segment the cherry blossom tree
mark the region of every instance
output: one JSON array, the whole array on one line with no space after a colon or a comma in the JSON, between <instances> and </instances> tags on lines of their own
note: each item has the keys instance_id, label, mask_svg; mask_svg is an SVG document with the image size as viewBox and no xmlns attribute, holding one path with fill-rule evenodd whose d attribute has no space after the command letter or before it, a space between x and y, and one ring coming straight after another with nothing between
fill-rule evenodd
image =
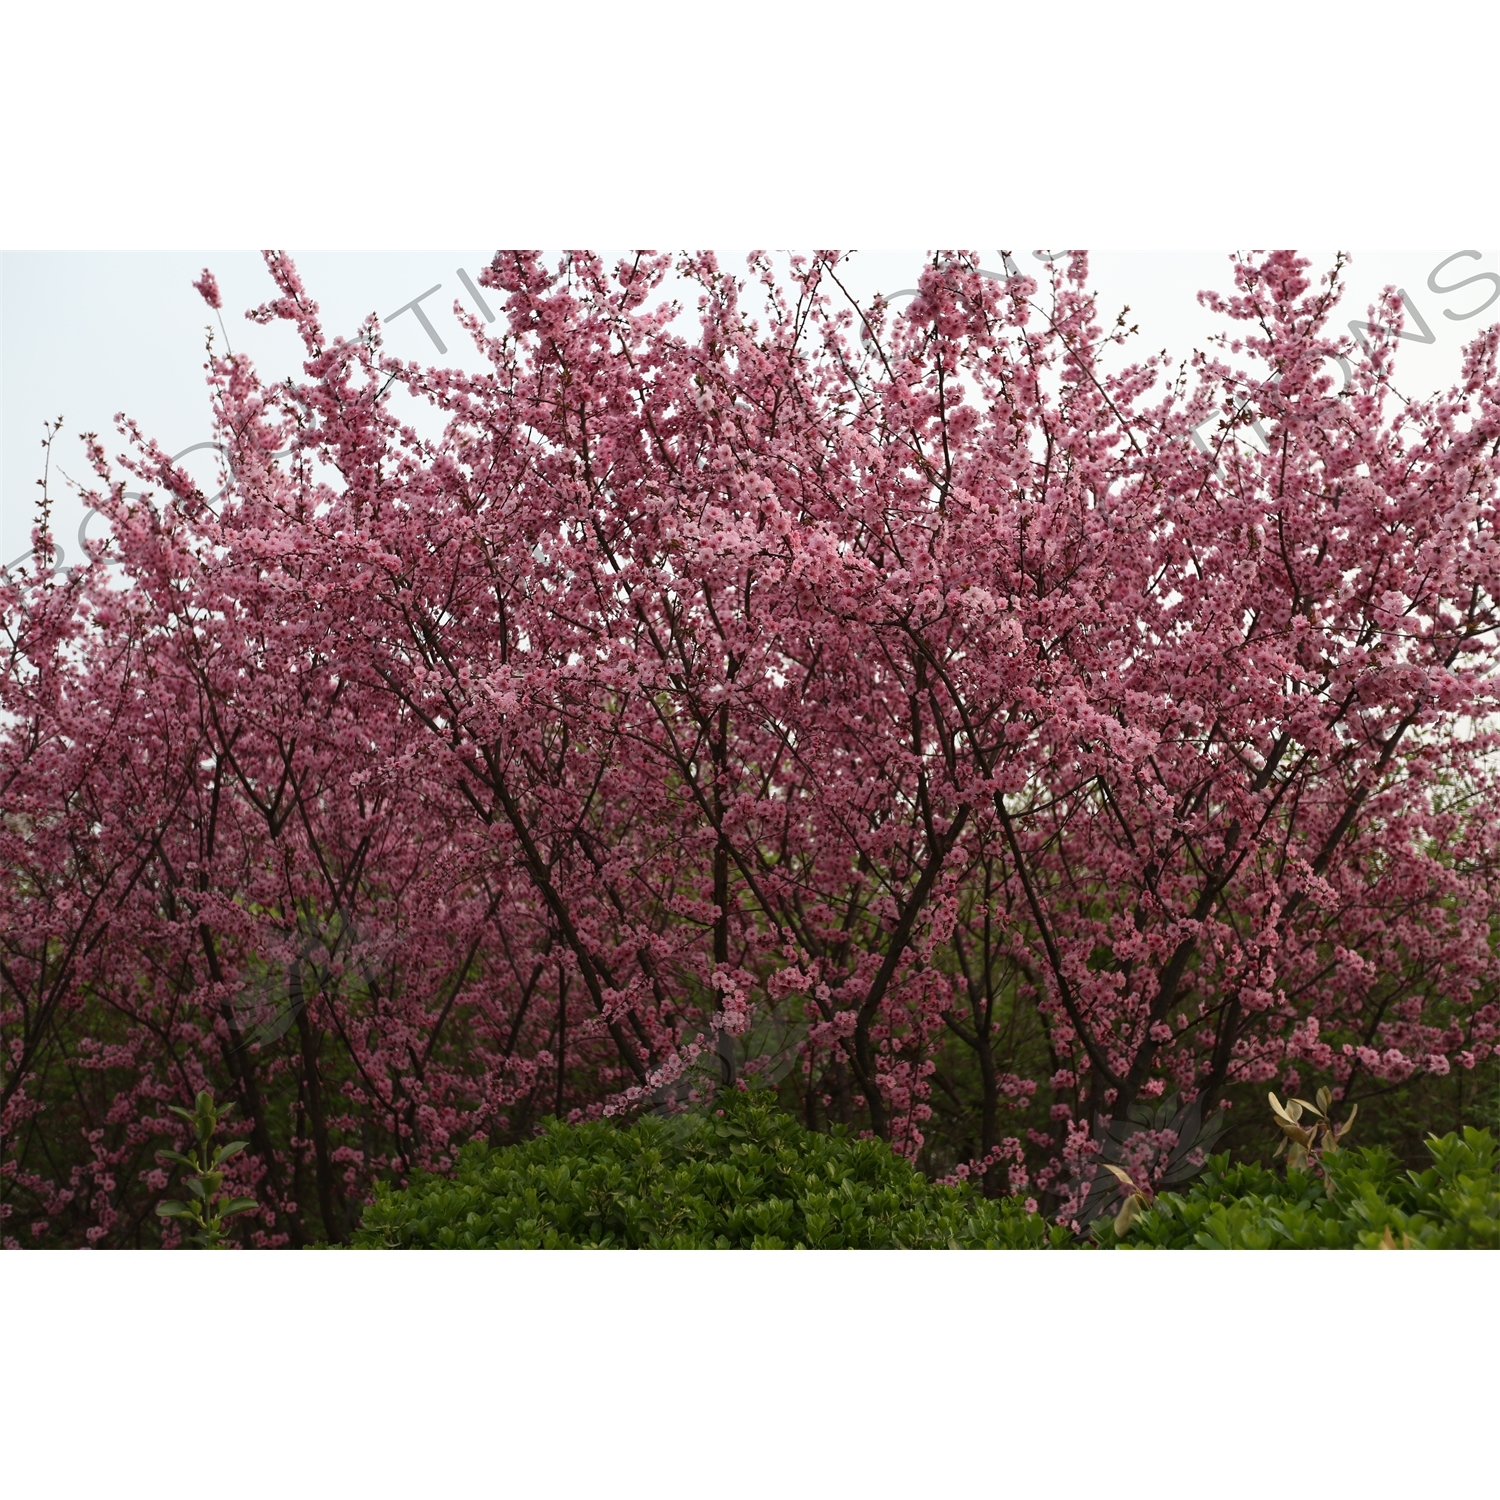
<instances>
[{"instance_id":1,"label":"cherry blossom tree","mask_svg":"<svg viewBox=\"0 0 1500 1500\"><path fill-rule=\"evenodd\" d=\"M1040 1195L1065 1220L1077 1212L1107 1132L1141 1102L1177 1095L1203 1117L1240 1086L1316 1075L1340 1098L1493 1064L1496 1029L1496 481L1500 474L1500 332L1478 337L1451 392L1408 402L1392 386L1397 294L1372 311L1368 352L1332 332L1342 264L1316 283L1292 253L1236 258L1213 353L1129 362L1126 327L1100 325L1081 253L1037 281L964 254L933 255L909 306L859 305L833 253L725 272L713 258L503 255L480 278L506 301L501 332L467 318L483 372L414 366L386 355L376 321L333 337L286 256L266 257L277 296L249 316L291 323L306 351L302 382L269 383L242 354L213 353L208 372L226 488L212 497L127 421L130 453L112 462L93 438L94 505L111 529L80 569L7 581L0 737L0 1000L6 1241L129 1243L160 1233L152 1208L169 1183L157 1152L184 1139L168 1108L208 1086L236 1103L251 1145L228 1164L228 1191L256 1196L247 1243L346 1238L375 1177L444 1165L467 1138L524 1138L545 1114L599 1115L655 1105L703 1072L750 1068L768 1022L796 1064L779 1087L810 1124L850 1122L933 1168ZM1165 1160L1177 1131L1139 1137Z\"/></svg>"}]
</instances>

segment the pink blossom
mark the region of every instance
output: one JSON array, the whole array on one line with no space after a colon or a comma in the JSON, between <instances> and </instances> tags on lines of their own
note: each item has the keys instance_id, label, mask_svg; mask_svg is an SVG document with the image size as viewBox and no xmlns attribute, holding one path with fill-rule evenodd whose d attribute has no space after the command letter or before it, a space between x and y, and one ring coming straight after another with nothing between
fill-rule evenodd
<instances>
[{"instance_id":1,"label":"pink blossom","mask_svg":"<svg viewBox=\"0 0 1500 1500\"><path fill-rule=\"evenodd\" d=\"M218 311L222 305L220 293L217 282L211 271L205 268L200 279L193 283L194 288L198 291L208 305Z\"/></svg>"},{"instance_id":2,"label":"pink blossom","mask_svg":"<svg viewBox=\"0 0 1500 1500\"><path fill-rule=\"evenodd\" d=\"M504 298L504 325L478 330L484 374L396 361L374 326L336 338L286 255L266 257L274 294L253 316L287 323L305 351L302 379L276 384L228 353L209 369L226 489L217 501L128 419L121 465L98 439L84 450L112 558L48 580L0 580L13 646L0 673L0 917L4 1140L54 1116L86 1132L3 1164L7 1204L70 1243L112 1244L149 1216L154 1151L182 1144L168 1107L211 1085L246 1131L233 1179L290 1245L348 1223L377 1179L450 1163L457 1143L640 1109L656 1089L763 1045L805 1117L870 1132L925 1166L957 1159L1072 1218L1065 1186L1096 1157L1109 1122L1169 1089L1216 1108L1232 1086L1326 1074L1350 1095L1488 1059L1500 1034L1494 975L1497 657L1494 551L1500 466L1500 331L1474 338L1458 385L1435 400L1394 398L1389 337L1350 350L1337 264L1322 284L1288 251L1234 260L1229 292L1204 296L1232 339L1178 376L1155 355L1127 364L1097 314L1081 253L1030 279L992 280L972 253L934 255L901 310L846 307L833 254L728 274L711 255L567 258L499 253L481 280ZM384 397L395 385L439 415L440 435L417 435ZM1355 371L1347 396L1320 375L1335 355ZM88 1086L65 1089L54 1041Z\"/></svg>"}]
</instances>

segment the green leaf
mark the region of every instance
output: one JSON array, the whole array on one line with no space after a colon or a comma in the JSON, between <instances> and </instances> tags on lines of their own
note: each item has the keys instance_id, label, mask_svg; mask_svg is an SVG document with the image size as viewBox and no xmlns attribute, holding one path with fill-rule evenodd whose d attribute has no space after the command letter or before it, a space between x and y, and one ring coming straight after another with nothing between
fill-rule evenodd
<instances>
[{"instance_id":1,"label":"green leaf","mask_svg":"<svg viewBox=\"0 0 1500 1500\"><path fill-rule=\"evenodd\" d=\"M257 1209L259 1205L254 1198L246 1197L239 1197L230 1200L219 1208L218 1212L221 1217L226 1217L233 1214Z\"/></svg>"},{"instance_id":2,"label":"green leaf","mask_svg":"<svg viewBox=\"0 0 1500 1500\"><path fill-rule=\"evenodd\" d=\"M156 1212L159 1216L166 1217L197 1219L196 1213L185 1204L176 1200L164 1200L157 1205Z\"/></svg>"},{"instance_id":3,"label":"green leaf","mask_svg":"<svg viewBox=\"0 0 1500 1500\"><path fill-rule=\"evenodd\" d=\"M248 1143L244 1141L236 1141L228 1144L218 1150L211 1164L216 1168L224 1162L246 1148Z\"/></svg>"}]
</instances>

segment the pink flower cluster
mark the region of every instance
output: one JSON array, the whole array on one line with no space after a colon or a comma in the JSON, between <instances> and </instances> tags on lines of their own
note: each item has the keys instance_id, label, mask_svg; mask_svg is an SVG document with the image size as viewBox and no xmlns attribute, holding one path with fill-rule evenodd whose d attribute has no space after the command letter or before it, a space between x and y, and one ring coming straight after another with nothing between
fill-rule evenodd
<instances>
[{"instance_id":1,"label":"pink flower cluster","mask_svg":"<svg viewBox=\"0 0 1500 1500\"><path fill-rule=\"evenodd\" d=\"M1235 260L1218 354L1128 361L1124 329L1100 324L1081 253L1034 279L988 273L971 254L934 255L906 309L851 304L834 254L728 275L713 258L504 255L481 278L506 304L496 330L469 319L483 374L393 361L375 324L333 339L287 257L267 256L277 295L253 316L289 321L306 350L302 382L268 383L242 355L216 358L209 376L227 489L216 503L129 422L126 459L89 447L110 537L80 570L0 587L8 649L0 679L0 1019L4 1201L89 1243L132 1243L163 1184L155 1151L178 1140L164 1106L211 1086L248 1133L231 1190L256 1195L255 1243L342 1237L376 1176L447 1165L459 1144L632 1106L768 1016L801 1025L786 1089L809 1124L841 1119L917 1157L943 1139L960 1176L1056 1196L1096 1152L1103 1123L1169 1088L1213 1106L1229 1086L1307 1068L1349 1091L1486 1063L1497 1044L1495 702L1500 331L1474 340L1455 388L1430 402L1395 397L1389 333L1360 353L1337 334L1338 267L1320 282L1289 252ZM410 398L441 414L442 436L420 435L398 405ZM697 329L685 334L670 277L696 289Z\"/></svg>"}]
</instances>

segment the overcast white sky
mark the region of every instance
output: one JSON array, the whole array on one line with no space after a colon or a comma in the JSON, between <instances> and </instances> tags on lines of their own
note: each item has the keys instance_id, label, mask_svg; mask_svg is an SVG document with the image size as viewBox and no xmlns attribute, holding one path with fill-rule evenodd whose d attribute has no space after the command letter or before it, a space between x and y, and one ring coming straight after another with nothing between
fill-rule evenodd
<instances>
[{"instance_id":1,"label":"overcast white sky","mask_svg":"<svg viewBox=\"0 0 1500 1500\"><path fill-rule=\"evenodd\" d=\"M123 409L174 454L211 436L203 369L208 310L190 284L208 264L221 282L228 336L274 378L299 371L300 347L285 323L264 328L245 321L243 311L272 295L271 283L256 252L9 252L0 257L0 399L4 403L0 438L0 566L26 551L41 467L43 423L61 416L65 424L53 461L65 476L84 477L78 434L97 430L112 454L122 451L113 416ZM383 318L435 286L422 306L445 354L410 310L390 323L386 337L392 353L439 364L474 363L474 351L452 313L454 300L473 305L460 270L476 285L487 251L293 253L330 330L349 330L371 310ZM1360 315L1386 283L1403 287L1432 333L1432 344L1402 343L1398 384L1410 394L1435 389L1455 377L1462 344L1500 314L1500 251L1440 249L1424 252L1356 253L1350 270L1345 319ZM1213 253L1093 253L1090 263L1104 318L1128 304L1142 332L1136 348L1186 354L1218 326L1195 300L1200 288L1229 286L1227 258ZM858 253L851 266L852 289L861 297L913 286L923 257L917 251ZM76 562L83 509L63 477L52 484L55 534ZM211 452L187 461L207 480L213 475ZM743 252L724 251L725 265L743 265ZM1331 261L1330 251L1312 251L1315 266ZM1011 252L1038 271L1030 253ZM498 313L499 298L485 298Z\"/></svg>"}]
</instances>

